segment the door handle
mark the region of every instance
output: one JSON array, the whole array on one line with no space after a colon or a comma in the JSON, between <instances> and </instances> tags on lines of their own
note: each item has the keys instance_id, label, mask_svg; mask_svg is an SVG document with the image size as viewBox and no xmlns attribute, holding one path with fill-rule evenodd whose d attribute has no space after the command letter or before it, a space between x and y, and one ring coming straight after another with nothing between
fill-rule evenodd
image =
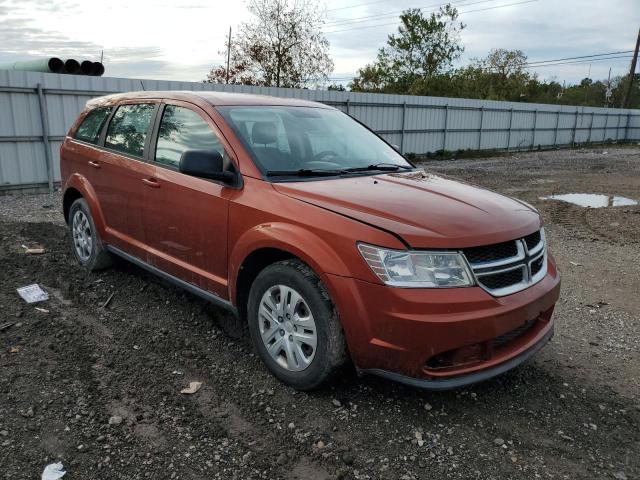
<instances>
[{"instance_id":1,"label":"door handle","mask_svg":"<svg viewBox=\"0 0 640 480\"><path fill-rule=\"evenodd\" d=\"M160 188L160 184L156 179L150 178L143 178L142 181L146 185L153 188Z\"/></svg>"},{"instance_id":2,"label":"door handle","mask_svg":"<svg viewBox=\"0 0 640 480\"><path fill-rule=\"evenodd\" d=\"M101 167L100 163L93 161L89 160L88 163L91 166L96 169L100 169Z\"/></svg>"}]
</instances>

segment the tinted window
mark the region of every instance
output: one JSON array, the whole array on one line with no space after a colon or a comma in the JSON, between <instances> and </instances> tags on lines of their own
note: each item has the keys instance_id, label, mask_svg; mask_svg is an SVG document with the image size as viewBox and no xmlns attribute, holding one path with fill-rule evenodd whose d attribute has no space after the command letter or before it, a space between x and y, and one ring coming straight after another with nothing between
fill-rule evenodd
<instances>
[{"instance_id":1,"label":"tinted window","mask_svg":"<svg viewBox=\"0 0 640 480\"><path fill-rule=\"evenodd\" d=\"M84 141L94 144L98 142L102 128L112 109L111 107L99 107L88 113L76 131L75 138Z\"/></svg>"},{"instance_id":2,"label":"tinted window","mask_svg":"<svg viewBox=\"0 0 640 480\"><path fill-rule=\"evenodd\" d=\"M155 158L156 162L177 168L182 154L186 150L218 150L224 157L224 149L221 143L208 124L195 112L187 108L167 104L163 114L159 129Z\"/></svg>"},{"instance_id":3,"label":"tinted window","mask_svg":"<svg viewBox=\"0 0 640 480\"><path fill-rule=\"evenodd\" d=\"M106 147L137 157L142 157L147 133L151 122L155 106L151 104L133 104L129 105L123 105L118 108L109 125L105 142Z\"/></svg>"}]
</instances>

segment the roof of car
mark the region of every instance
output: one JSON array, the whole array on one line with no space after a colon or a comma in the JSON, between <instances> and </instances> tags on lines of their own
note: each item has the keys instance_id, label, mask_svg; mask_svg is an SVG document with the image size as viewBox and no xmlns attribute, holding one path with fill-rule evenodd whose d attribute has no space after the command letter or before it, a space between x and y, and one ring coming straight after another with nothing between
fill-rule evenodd
<instances>
[{"instance_id":1,"label":"roof of car","mask_svg":"<svg viewBox=\"0 0 640 480\"><path fill-rule=\"evenodd\" d=\"M124 100L149 99L167 99L189 101L196 103L205 102L215 106L229 106L234 105L255 106L259 105L290 106L303 106L321 108L333 108L320 103L300 99L277 97L262 95L208 91L136 91L138 92L121 93L100 97L90 101L89 105L108 103L113 103Z\"/></svg>"}]
</instances>

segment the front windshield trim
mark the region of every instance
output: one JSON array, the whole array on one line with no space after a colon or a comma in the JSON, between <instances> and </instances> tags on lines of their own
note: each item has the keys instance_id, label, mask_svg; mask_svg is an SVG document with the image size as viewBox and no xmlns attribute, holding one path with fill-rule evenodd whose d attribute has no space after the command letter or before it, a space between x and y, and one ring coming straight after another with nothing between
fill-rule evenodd
<instances>
[{"instance_id":1,"label":"front windshield trim","mask_svg":"<svg viewBox=\"0 0 640 480\"><path fill-rule=\"evenodd\" d=\"M278 105L225 105L215 107L241 142L265 181L311 181L320 179L377 175L400 170L404 172L414 170L416 166L384 139L363 123L338 109L329 107ZM276 160L278 168L272 168L263 161L266 152L272 156L267 161ZM295 171L313 170L313 174L296 175ZM259 123L261 131L252 128ZM308 115L295 111L308 110ZM386 165L376 170L373 165ZM320 170L328 170L327 175L322 175ZM319 138L320 145L311 145ZM388 168L397 164L397 169ZM263 158L259 158L258 149Z\"/></svg>"},{"instance_id":2,"label":"front windshield trim","mask_svg":"<svg viewBox=\"0 0 640 480\"><path fill-rule=\"evenodd\" d=\"M301 182L333 179L374 176L389 174L394 174L415 172L418 167L411 167L408 169L404 169L391 171L373 170L349 172L350 171L344 171L339 174L336 174L329 170L326 175L298 175L265 175L264 179L273 183L290 182Z\"/></svg>"}]
</instances>

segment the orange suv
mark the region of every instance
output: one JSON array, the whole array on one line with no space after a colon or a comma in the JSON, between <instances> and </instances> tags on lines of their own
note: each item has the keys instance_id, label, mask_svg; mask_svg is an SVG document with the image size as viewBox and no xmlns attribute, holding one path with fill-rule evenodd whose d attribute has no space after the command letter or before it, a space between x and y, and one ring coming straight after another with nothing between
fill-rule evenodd
<instances>
[{"instance_id":1,"label":"orange suv","mask_svg":"<svg viewBox=\"0 0 640 480\"><path fill-rule=\"evenodd\" d=\"M553 335L552 313L560 291L559 273L548 251L539 213L526 203L418 169L368 128L334 108L309 101L211 92L144 92L107 96L89 102L61 146L61 169L64 193L63 208L75 256L82 266L94 271L108 266L115 254L233 312L246 322L259 356L276 378L300 390L318 387L349 359L357 369L428 389L449 389L481 381L513 368L536 353Z\"/></svg>"}]
</instances>

